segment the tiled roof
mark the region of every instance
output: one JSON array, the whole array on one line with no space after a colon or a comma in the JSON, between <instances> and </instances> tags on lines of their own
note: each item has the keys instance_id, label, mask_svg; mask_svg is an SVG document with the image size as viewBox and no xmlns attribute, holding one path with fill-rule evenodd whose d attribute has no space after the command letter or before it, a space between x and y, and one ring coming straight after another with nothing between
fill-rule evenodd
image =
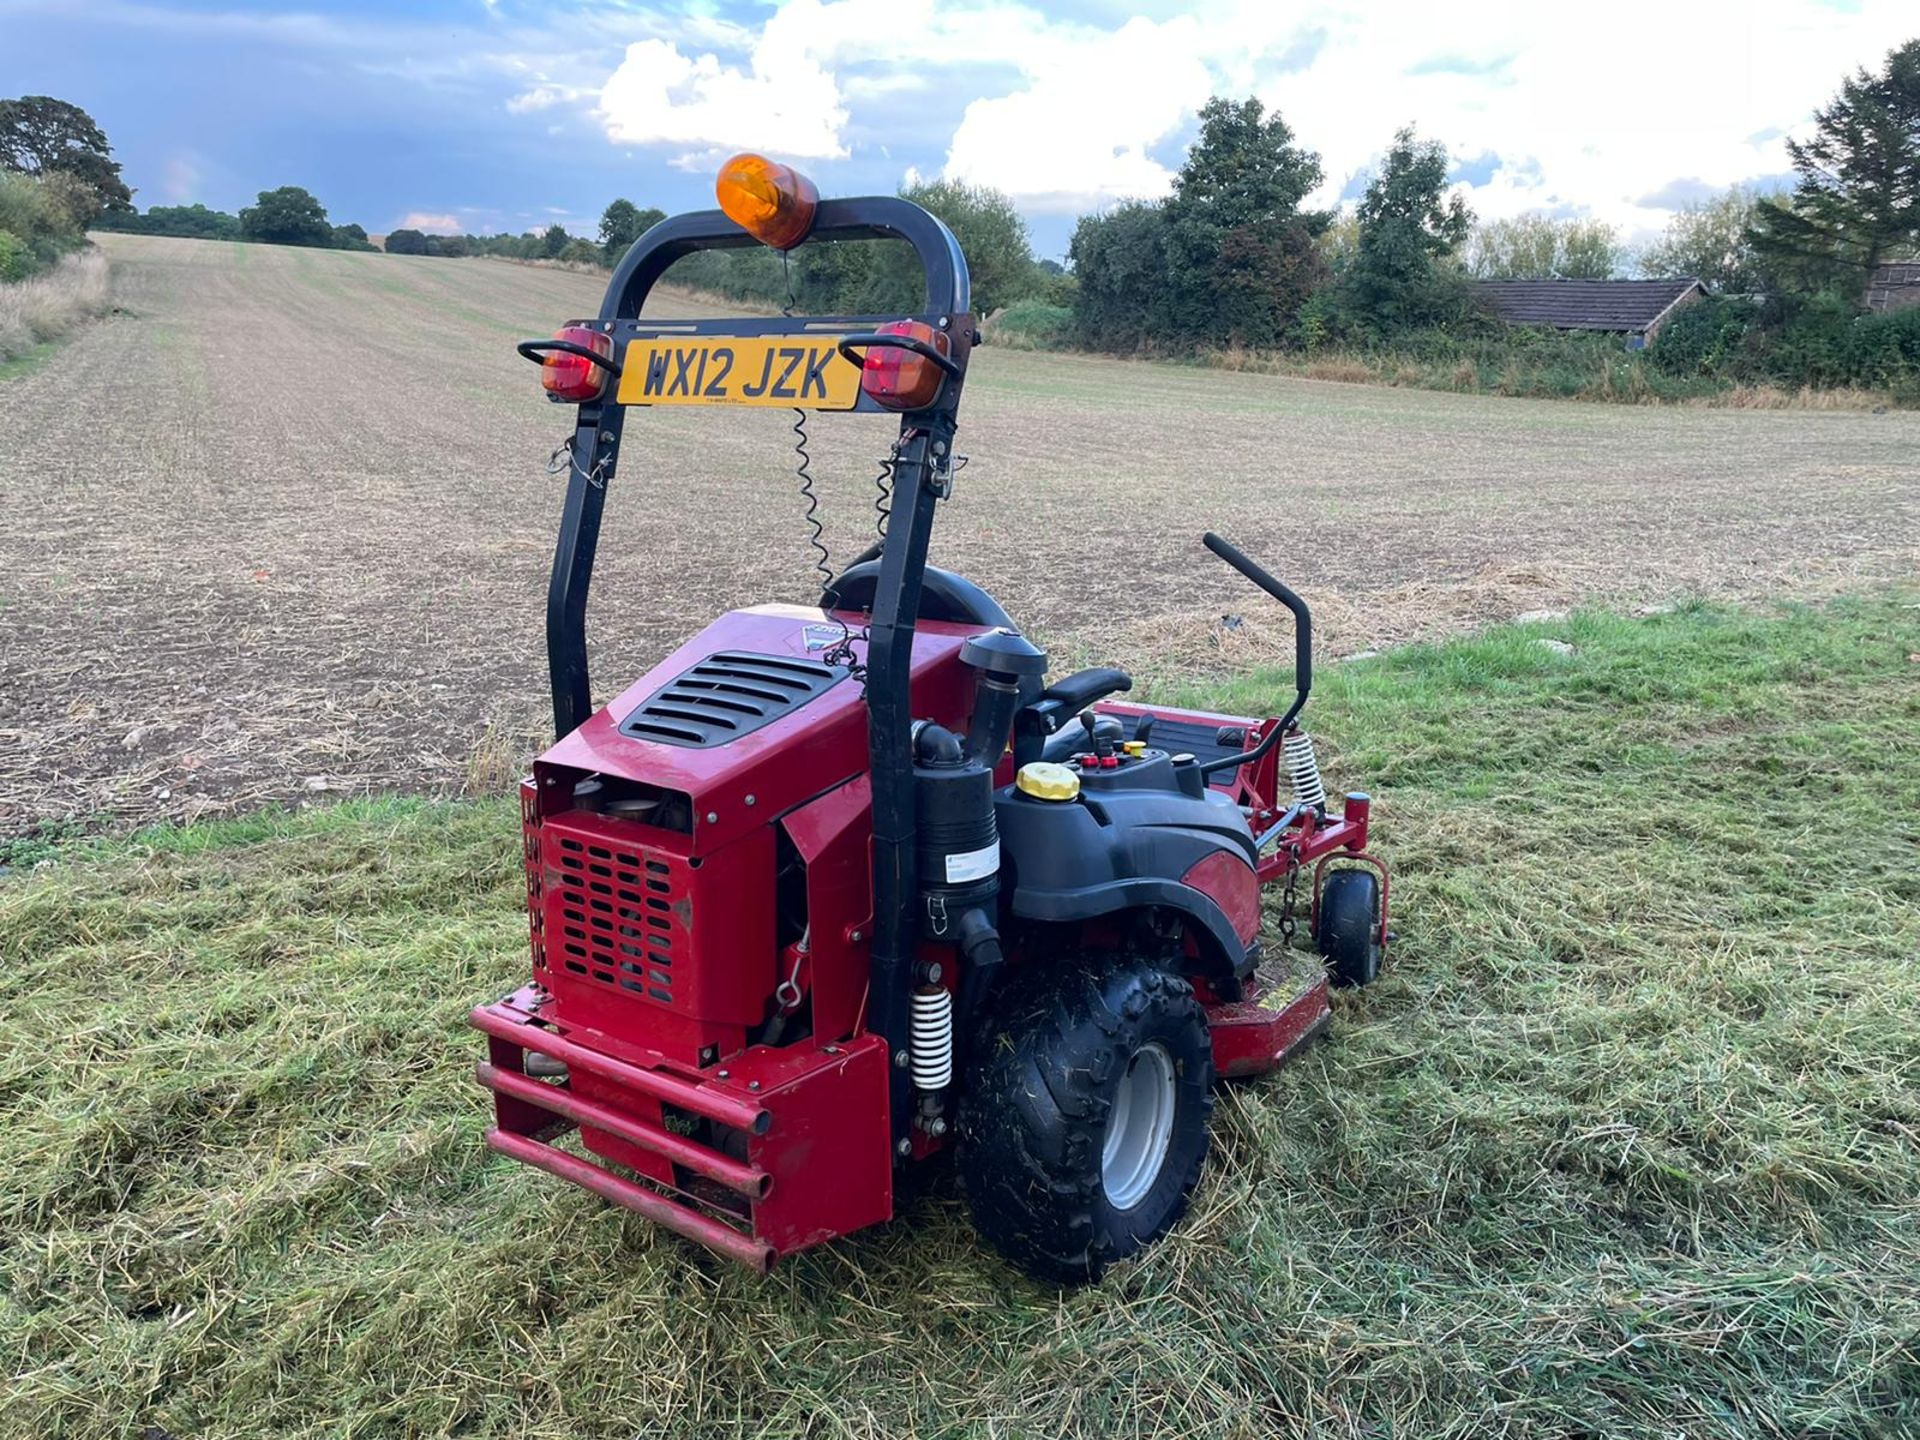
<instances>
[{"instance_id":1,"label":"tiled roof","mask_svg":"<svg viewBox=\"0 0 1920 1440\"><path fill-rule=\"evenodd\" d=\"M1476 283L1475 290L1499 317L1511 324L1573 329L1641 333L1684 296L1700 285L1695 279L1661 279L1657 280L1586 280L1486 281Z\"/></svg>"},{"instance_id":2,"label":"tiled roof","mask_svg":"<svg viewBox=\"0 0 1920 1440\"><path fill-rule=\"evenodd\" d=\"M1885 262L1876 270L1869 283L1866 299L1867 309L1882 313L1920 305L1920 262Z\"/></svg>"}]
</instances>

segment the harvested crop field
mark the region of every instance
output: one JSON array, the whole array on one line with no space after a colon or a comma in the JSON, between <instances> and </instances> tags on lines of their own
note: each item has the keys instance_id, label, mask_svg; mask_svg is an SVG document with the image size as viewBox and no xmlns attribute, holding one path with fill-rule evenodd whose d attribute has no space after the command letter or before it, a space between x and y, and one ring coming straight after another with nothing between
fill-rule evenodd
<instances>
[{"instance_id":1,"label":"harvested crop field","mask_svg":"<svg viewBox=\"0 0 1920 1440\"><path fill-rule=\"evenodd\" d=\"M544 702L543 598L560 488L543 461L567 429L510 343L597 308L598 279L503 264L106 236L121 312L0 385L0 457L10 488L0 532L0 834L186 817L346 791L494 789L539 734ZM1920 414L1633 409L1453 396L989 348L973 367L960 448L973 456L936 539L936 559L979 580L1064 660L1110 659L1163 679L1284 656L1285 627L1195 542L1211 526L1267 560L1317 603L1329 656L1586 599L1629 607L1688 595L1816 597L1911 573L1920 549ZM591 621L601 682L622 684L720 607L813 594L785 421L776 413L646 415L611 496ZM842 558L865 544L883 422L821 419L814 444L829 538Z\"/></svg>"}]
</instances>

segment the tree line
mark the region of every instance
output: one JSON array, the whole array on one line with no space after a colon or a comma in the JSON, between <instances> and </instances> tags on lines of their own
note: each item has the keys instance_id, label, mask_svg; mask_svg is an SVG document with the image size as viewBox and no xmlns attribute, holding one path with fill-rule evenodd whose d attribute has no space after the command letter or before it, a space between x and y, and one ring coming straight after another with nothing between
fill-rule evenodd
<instances>
[{"instance_id":1,"label":"tree line","mask_svg":"<svg viewBox=\"0 0 1920 1440\"><path fill-rule=\"evenodd\" d=\"M1164 200L1125 203L1078 220L1065 266L1035 257L1024 220L1005 194L957 181L913 181L899 192L944 219L968 255L976 305L1003 340L1121 352L1403 355L1485 379L1514 358L1613 375L1609 351L1592 337L1510 333L1476 298L1475 280L1605 278L1626 272L1701 279L1713 296L1669 322L1645 359L1653 375L1688 380L1920 386L1920 311L1878 317L1861 313L1868 280L1883 260L1920 257L1920 39L1846 78L1805 139L1788 142L1795 183L1777 195L1736 187L1681 209L1657 242L1635 256L1602 221L1533 214L1479 224L1458 191L1446 147L1406 126L1395 134L1351 213L1309 208L1324 168L1281 116L1254 99L1213 98L1201 109L1199 131ZM0 278L79 243L87 226L350 249L373 248L362 226L332 224L318 199L297 186L268 191L236 216L194 205L135 210L100 130L78 108L41 96L0 105L0 222ZM760 248L692 254L673 267L672 280L744 303L794 306L816 313L887 313L919 307L919 266L903 243L806 245L787 257ZM518 235L437 235L403 227L384 238L391 254L494 257L610 267L663 212L621 197L605 208L595 236L575 236L558 222Z\"/></svg>"}]
</instances>

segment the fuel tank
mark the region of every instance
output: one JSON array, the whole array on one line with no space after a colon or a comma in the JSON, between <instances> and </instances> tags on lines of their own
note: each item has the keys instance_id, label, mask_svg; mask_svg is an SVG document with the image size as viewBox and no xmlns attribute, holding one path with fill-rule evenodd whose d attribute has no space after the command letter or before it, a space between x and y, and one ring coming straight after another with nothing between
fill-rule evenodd
<instances>
[{"instance_id":1,"label":"fuel tank","mask_svg":"<svg viewBox=\"0 0 1920 1440\"><path fill-rule=\"evenodd\" d=\"M1206 956L1234 975L1247 973L1256 957L1259 913L1255 839L1237 804L1226 794L1181 775L1166 751L1147 749L1140 754L1071 768L1080 782L1071 798L1055 799L1024 792L1016 782L996 793L996 813L1013 915L1039 922L1072 922L1139 908L1171 908L1195 923Z\"/></svg>"}]
</instances>

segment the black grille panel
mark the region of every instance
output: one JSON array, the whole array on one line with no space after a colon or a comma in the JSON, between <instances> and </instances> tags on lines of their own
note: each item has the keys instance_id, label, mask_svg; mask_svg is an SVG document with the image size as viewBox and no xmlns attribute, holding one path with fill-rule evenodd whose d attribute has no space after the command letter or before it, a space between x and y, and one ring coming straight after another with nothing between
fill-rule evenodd
<instances>
[{"instance_id":1,"label":"black grille panel","mask_svg":"<svg viewBox=\"0 0 1920 1440\"><path fill-rule=\"evenodd\" d=\"M711 748L741 737L793 712L845 678L847 669L801 659L739 652L720 652L694 665L645 700L619 726L621 734L646 741L689 748Z\"/></svg>"}]
</instances>

